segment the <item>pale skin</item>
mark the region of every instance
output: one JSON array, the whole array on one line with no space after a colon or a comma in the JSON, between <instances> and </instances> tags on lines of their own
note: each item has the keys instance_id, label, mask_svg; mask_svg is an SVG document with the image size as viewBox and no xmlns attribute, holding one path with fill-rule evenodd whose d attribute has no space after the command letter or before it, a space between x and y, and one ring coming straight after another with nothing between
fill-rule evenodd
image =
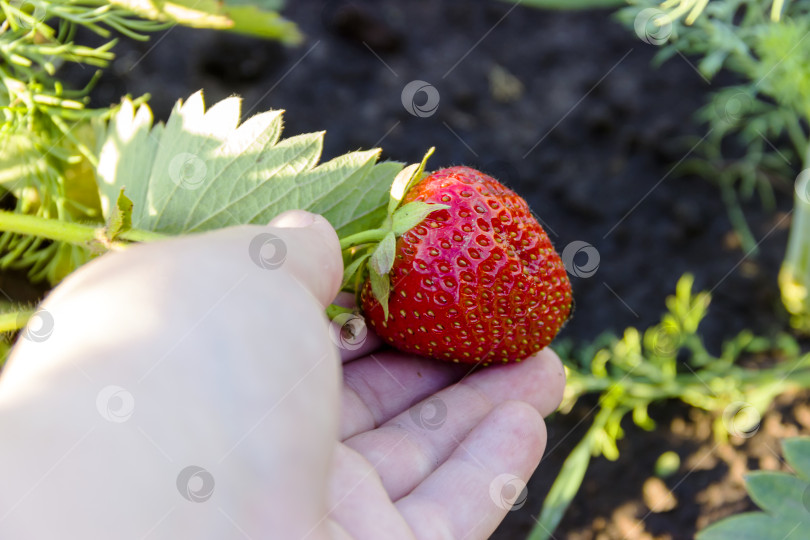
<instances>
[{"instance_id":1,"label":"pale skin","mask_svg":"<svg viewBox=\"0 0 810 540\"><path fill-rule=\"evenodd\" d=\"M320 217L297 211L284 214L266 227L241 227L147 245L103 256L74 273L48 297L42 307L52 318L52 333L44 339L21 339L0 379L0 538L206 538L363 539L392 538L487 538L507 514L509 506L491 493L502 475L527 481L541 459L547 441L543 418L559 406L565 379L560 360L548 349L519 364L493 367L469 374L469 367L422 359L385 349L370 335L359 349L335 346L323 310L335 297L343 270L335 231ZM272 269L260 268L249 255L251 240L266 232L281 238L287 251L283 263ZM205 471L190 480L181 473L191 465Z\"/></svg>"}]
</instances>

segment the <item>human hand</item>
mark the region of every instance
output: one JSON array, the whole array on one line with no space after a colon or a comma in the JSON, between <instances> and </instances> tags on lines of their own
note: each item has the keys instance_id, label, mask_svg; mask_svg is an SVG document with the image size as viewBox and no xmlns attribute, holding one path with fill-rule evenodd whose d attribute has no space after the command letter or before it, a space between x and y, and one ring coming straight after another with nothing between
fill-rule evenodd
<instances>
[{"instance_id":1,"label":"human hand","mask_svg":"<svg viewBox=\"0 0 810 540\"><path fill-rule=\"evenodd\" d=\"M367 354L376 346L371 336L359 350L346 345L342 381L340 361L322 312L340 285L341 264L335 232L321 219L302 227L313 216L297 212L282 216L269 227L241 227L134 248L88 264L55 290L42 307L54 326L45 341L30 332L15 350L0 381L0 430L7 442L0 450L0 474L6 479L0 494L0 536L19 538L65 537L106 538L134 535L155 538L275 538L487 536L508 510L489 490L504 473L526 480L541 456L546 439L541 416L552 411L560 400L564 377L558 359L549 351L518 365L491 368L467 376L463 367L410 358L390 350Z\"/></svg>"},{"instance_id":2,"label":"human hand","mask_svg":"<svg viewBox=\"0 0 810 540\"><path fill-rule=\"evenodd\" d=\"M369 538L487 538L507 514L523 488L542 457L547 438L542 417L554 411L561 400L565 377L560 360L548 349L517 365L491 367L470 374L470 366L446 364L385 349L358 357L345 350L344 381L339 443L336 448L329 494L329 519L345 533L336 537Z\"/></svg>"}]
</instances>

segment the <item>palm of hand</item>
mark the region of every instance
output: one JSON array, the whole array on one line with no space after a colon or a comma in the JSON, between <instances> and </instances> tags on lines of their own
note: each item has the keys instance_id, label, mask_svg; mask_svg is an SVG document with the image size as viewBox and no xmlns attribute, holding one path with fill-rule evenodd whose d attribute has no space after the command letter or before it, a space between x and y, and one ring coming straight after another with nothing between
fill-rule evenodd
<instances>
[{"instance_id":1,"label":"palm of hand","mask_svg":"<svg viewBox=\"0 0 810 540\"><path fill-rule=\"evenodd\" d=\"M329 488L329 525L351 538L487 538L513 505L539 462L545 448L546 434L542 417L551 413L560 402L565 376L557 356L546 350L518 365L500 366L470 373L470 366L446 364L385 350L359 356L356 351L344 351L344 378L339 422L341 435L335 449Z\"/></svg>"}]
</instances>

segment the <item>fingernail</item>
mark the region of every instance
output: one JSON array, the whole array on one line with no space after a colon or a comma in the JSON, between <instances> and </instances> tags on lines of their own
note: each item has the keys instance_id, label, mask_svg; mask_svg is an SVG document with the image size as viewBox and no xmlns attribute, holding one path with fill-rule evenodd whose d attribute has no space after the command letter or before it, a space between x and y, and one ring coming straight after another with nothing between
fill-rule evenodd
<instances>
[{"instance_id":1,"label":"fingernail","mask_svg":"<svg viewBox=\"0 0 810 540\"><path fill-rule=\"evenodd\" d=\"M289 210L275 217L268 225L279 228L304 228L312 226L316 221L319 216L309 212L301 210Z\"/></svg>"}]
</instances>

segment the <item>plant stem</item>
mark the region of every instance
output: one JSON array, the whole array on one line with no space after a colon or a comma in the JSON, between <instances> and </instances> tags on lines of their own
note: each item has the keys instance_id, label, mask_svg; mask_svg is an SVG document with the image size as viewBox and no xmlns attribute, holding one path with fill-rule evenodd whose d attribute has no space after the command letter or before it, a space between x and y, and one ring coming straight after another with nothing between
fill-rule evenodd
<instances>
[{"instance_id":1,"label":"plant stem","mask_svg":"<svg viewBox=\"0 0 810 540\"><path fill-rule=\"evenodd\" d=\"M117 237L130 242L150 242L165 239L169 236L157 232L139 229L130 229L119 234Z\"/></svg>"},{"instance_id":2,"label":"plant stem","mask_svg":"<svg viewBox=\"0 0 810 540\"><path fill-rule=\"evenodd\" d=\"M107 245L101 240L105 237L105 228L53 219L6 211L0 211L0 231L5 231L46 238L52 240L88 247L92 246L103 247L124 247L126 243L112 242ZM135 229L131 229L120 234L118 238L128 241L153 241L166 237L158 233Z\"/></svg>"},{"instance_id":3,"label":"plant stem","mask_svg":"<svg viewBox=\"0 0 810 540\"><path fill-rule=\"evenodd\" d=\"M348 236L340 240L340 245L342 251L350 247L372 242L378 242L382 240L389 231L388 229L374 229L370 230L364 231Z\"/></svg>"},{"instance_id":4,"label":"plant stem","mask_svg":"<svg viewBox=\"0 0 810 540\"><path fill-rule=\"evenodd\" d=\"M671 379L659 381L641 381L623 377L619 379L598 377L591 375L582 375L573 370L570 376L571 380L577 379L580 390L575 398L588 393L601 392L618 385L625 388L624 393L627 399L637 399L650 402L669 399L679 399L693 389L697 393L705 393L704 378L715 380L722 379L733 382L736 387L752 384L761 385L770 380L782 380L786 389L792 386L803 388L810 388L810 366L804 356L795 361L764 369L746 369L735 366L722 375L701 370L698 374L684 373Z\"/></svg>"},{"instance_id":5,"label":"plant stem","mask_svg":"<svg viewBox=\"0 0 810 540\"><path fill-rule=\"evenodd\" d=\"M796 181L794 196L794 210L785 258L779 273L779 283L783 304L791 316L791 325L801 331L810 333L810 175L810 145L805 149L804 164L804 169Z\"/></svg>"},{"instance_id":6,"label":"plant stem","mask_svg":"<svg viewBox=\"0 0 810 540\"><path fill-rule=\"evenodd\" d=\"M76 244L85 244L94 240L96 228L76 223L72 223L35 216L4 211L0 211L0 230L17 233L43 237L48 239Z\"/></svg>"}]
</instances>

